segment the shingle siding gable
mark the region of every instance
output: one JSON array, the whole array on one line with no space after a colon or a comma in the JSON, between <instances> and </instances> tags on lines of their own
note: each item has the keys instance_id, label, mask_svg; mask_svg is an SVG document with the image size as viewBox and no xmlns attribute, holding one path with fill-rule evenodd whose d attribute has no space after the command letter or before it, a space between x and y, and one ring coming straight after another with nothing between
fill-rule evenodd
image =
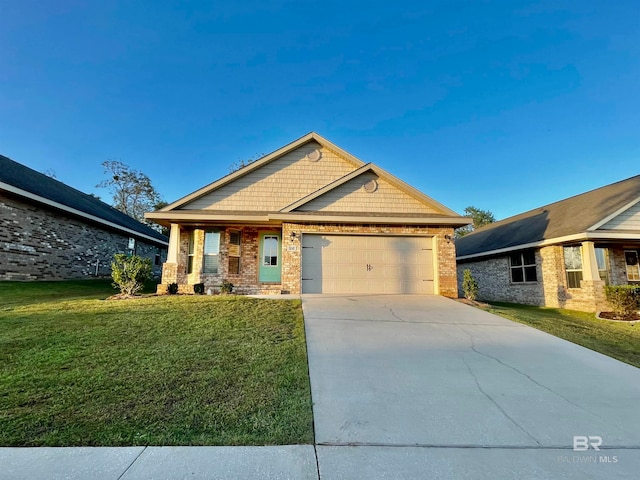
<instances>
[{"instance_id":1,"label":"shingle siding gable","mask_svg":"<svg viewBox=\"0 0 640 480\"><path fill-rule=\"evenodd\" d=\"M179 208L183 210L268 211L278 211L299 199L346 175L356 168L353 164L329 149L315 142L311 142L211 192ZM320 150L322 158L314 163L305 157L316 149Z\"/></svg>"},{"instance_id":2,"label":"shingle siding gable","mask_svg":"<svg viewBox=\"0 0 640 480\"><path fill-rule=\"evenodd\" d=\"M640 202L614 218L600 227L598 230L611 230L634 231L640 231Z\"/></svg>"},{"instance_id":3,"label":"shingle siding gable","mask_svg":"<svg viewBox=\"0 0 640 480\"><path fill-rule=\"evenodd\" d=\"M293 211L348 212L391 213L412 213L435 214L441 213L436 209L431 207L416 199L382 179L375 172L367 172L298 207ZM377 190L368 193L363 187L365 183L374 180L377 184Z\"/></svg>"}]
</instances>

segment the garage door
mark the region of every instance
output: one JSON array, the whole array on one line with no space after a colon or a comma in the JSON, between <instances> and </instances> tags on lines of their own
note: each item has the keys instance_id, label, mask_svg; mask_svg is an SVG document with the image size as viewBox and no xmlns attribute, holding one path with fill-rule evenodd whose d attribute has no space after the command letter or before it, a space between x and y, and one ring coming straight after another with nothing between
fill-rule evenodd
<instances>
[{"instance_id":1,"label":"garage door","mask_svg":"<svg viewBox=\"0 0 640 480\"><path fill-rule=\"evenodd\" d=\"M302 238L302 293L368 293L391 294L434 294L434 275L432 241L432 237L370 236L304 234Z\"/></svg>"}]
</instances>

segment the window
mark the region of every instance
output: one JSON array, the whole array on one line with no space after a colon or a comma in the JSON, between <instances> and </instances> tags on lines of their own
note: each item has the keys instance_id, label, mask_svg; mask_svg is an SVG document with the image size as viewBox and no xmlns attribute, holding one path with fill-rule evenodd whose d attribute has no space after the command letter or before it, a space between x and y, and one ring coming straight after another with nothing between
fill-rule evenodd
<instances>
[{"instance_id":1,"label":"window","mask_svg":"<svg viewBox=\"0 0 640 480\"><path fill-rule=\"evenodd\" d=\"M218 273L219 259L220 233L216 231L206 231L204 239L204 263L203 272L209 274L214 274Z\"/></svg>"},{"instance_id":2,"label":"window","mask_svg":"<svg viewBox=\"0 0 640 480\"><path fill-rule=\"evenodd\" d=\"M510 257L511 281L515 283L530 282L537 282L537 276L535 254L534 249L520 253L512 254Z\"/></svg>"},{"instance_id":3,"label":"window","mask_svg":"<svg viewBox=\"0 0 640 480\"><path fill-rule=\"evenodd\" d=\"M228 274L240 274L240 263L241 231L230 231L229 235L228 258Z\"/></svg>"},{"instance_id":4,"label":"window","mask_svg":"<svg viewBox=\"0 0 640 480\"><path fill-rule=\"evenodd\" d=\"M263 241L263 266L278 266L278 250L279 236L273 236L265 235Z\"/></svg>"},{"instance_id":5,"label":"window","mask_svg":"<svg viewBox=\"0 0 640 480\"><path fill-rule=\"evenodd\" d=\"M581 246L571 246L569 247L564 247L564 252L565 270L567 274L567 288L580 288L580 283L583 277L582 270L582 265Z\"/></svg>"},{"instance_id":6,"label":"window","mask_svg":"<svg viewBox=\"0 0 640 480\"><path fill-rule=\"evenodd\" d=\"M187 273L189 274L193 273L194 260L195 254L194 250L195 238L195 232L193 231L189 233L188 256Z\"/></svg>"},{"instance_id":7,"label":"window","mask_svg":"<svg viewBox=\"0 0 640 480\"><path fill-rule=\"evenodd\" d=\"M596 247L595 252L596 258L600 279L605 282L605 286L610 284L609 263L609 258L608 249Z\"/></svg>"},{"instance_id":8,"label":"window","mask_svg":"<svg viewBox=\"0 0 640 480\"><path fill-rule=\"evenodd\" d=\"M640 266L638 260L638 252L634 250L625 250L626 272L628 281L640 281Z\"/></svg>"}]
</instances>

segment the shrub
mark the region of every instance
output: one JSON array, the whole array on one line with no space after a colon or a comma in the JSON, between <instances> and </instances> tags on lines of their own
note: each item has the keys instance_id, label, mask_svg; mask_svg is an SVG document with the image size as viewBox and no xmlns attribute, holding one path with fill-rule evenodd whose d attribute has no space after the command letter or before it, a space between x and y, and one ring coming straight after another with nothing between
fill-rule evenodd
<instances>
[{"instance_id":1,"label":"shrub","mask_svg":"<svg viewBox=\"0 0 640 480\"><path fill-rule=\"evenodd\" d=\"M622 285L612 286L610 285L605 287L605 295L609 304L615 313L619 316L628 316L640 308L640 287L633 285Z\"/></svg>"},{"instance_id":2,"label":"shrub","mask_svg":"<svg viewBox=\"0 0 640 480\"><path fill-rule=\"evenodd\" d=\"M119 289L123 295L136 295L143 287L145 282L151 278L152 270L152 264L151 259L137 256L129 256L125 254L114 254L114 260L111 265L112 271L113 287Z\"/></svg>"},{"instance_id":3,"label":"shrub","mask_svg":"<svg viewBox=\"0 0 640 480\"><path fill-rule=\"evenodd\" d=\"M472 275L470 269L465 269L463 272L463 289L465 298L473 302L476 299L479 288L478 283Z\"/></svg>"},{"instance_id":4,"label":"shrub","mask_svg":"<svg viewBox=\"0 0 640 480\"><path fill-rule=\"evenodd\" d=\"M204 283L198 283L193 285L194 293L197 294L201 295L204 294L205 290L205 288Z\"/></svg>"},{"instance_id":5,"label":"shrub","mask_svg":"<svg viewBox=\"0 0 640 480\"><path fill-rule=\"evenodd\" d=\"M220 292L223 294L228 294L232 293L234 286L232 283L227 280L225 280L221 283L220 288Z\"/></svg>"},{"instance_id":6,"label":"shrub","mask_svg":"<svg viewBox=\"0 0 640 480\"><path fill-rule=\"evenodd\" d=\"M167 285L167 293L173 295L177 294L179 289L178 284L174 282Z\"/></svg>"}]
</instances>

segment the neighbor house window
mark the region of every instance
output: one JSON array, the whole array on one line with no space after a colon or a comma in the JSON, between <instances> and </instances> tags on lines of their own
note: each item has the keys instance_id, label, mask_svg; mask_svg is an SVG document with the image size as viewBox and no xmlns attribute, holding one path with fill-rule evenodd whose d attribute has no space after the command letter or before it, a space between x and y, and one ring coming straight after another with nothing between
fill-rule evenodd
<instances>
[{"instance_id":1,"label":"neighbor house window","mask_svg":"<svg viewBox=\"0 0 640 480\"><path fill-rule=\"evenodd\" d=\"M189 233L188 255L187 272L189 274L193 273L194 260L195 254L195 247L194 249L195 242L195 232L193 231Z\"/></svg>"},{"instance_id":2,"label":"neighbor house window","mask_svg":"<svg viewBox=\"0 0 640 480\"><path fill-rule=\"evenodd\" d=\"M515 283L530 282L537 282L537 276L535 254L534 250L527 251L510 255L511 281Z\"/></svg>"},{"instance_id":3,"label":"neighbor house window","mask_svg":"<svg viewBox=\"0 0 640 480\"><path fill-rule=\"evenodd\" d=\"M240 262L241 236L241 232L232 230L229 234L228 259L228 270L229 274L240 274Z\"/></svg>"},{"instance_id":4,"label":"neighbor house window","mask_svg":"<svg viewBox=\"0 0 640 480\"><path fill-rule=\"evenodd\" d=\"M565 269L567 276L567 288L580 288L580 283L583 277L582 268L582 263L581 246L571 246L569 247L564 247L564 253Z\"/></svg>"},{"instance_id":5,"label":"neighbor house window","mask_svg":"<svg viewBox=\"0 0 640 480\"><path fill-rule=\"evenodd\" d=\"M626 272L628 281L640 281L640 267L638 259L638 252L634 250L625 250Z\"/></svg>"},{"instance_id":6,"label":"neighbor house window","mask_svg":"<svg viewBox=\"0 0 640 480\"><path fill-rule=\"evenodd\" d=\"M609 263L609 258L608 249L604 248L595 248L595 252L596 258L599 274L600 279L605 282L605 286L610 284Z\"/></svg>"},{"instance_id":7,"label":"neighbor house window","mask_svg":"<svg viewBox=\"0 0 640 480\"><path fill-rule=\"evenodd\" d=\"M204 265L203 269L204 273L213 274L218 273L219 261L220 233L216 231L206 231L204 241Z\"/></svg>"}]
</instances>

